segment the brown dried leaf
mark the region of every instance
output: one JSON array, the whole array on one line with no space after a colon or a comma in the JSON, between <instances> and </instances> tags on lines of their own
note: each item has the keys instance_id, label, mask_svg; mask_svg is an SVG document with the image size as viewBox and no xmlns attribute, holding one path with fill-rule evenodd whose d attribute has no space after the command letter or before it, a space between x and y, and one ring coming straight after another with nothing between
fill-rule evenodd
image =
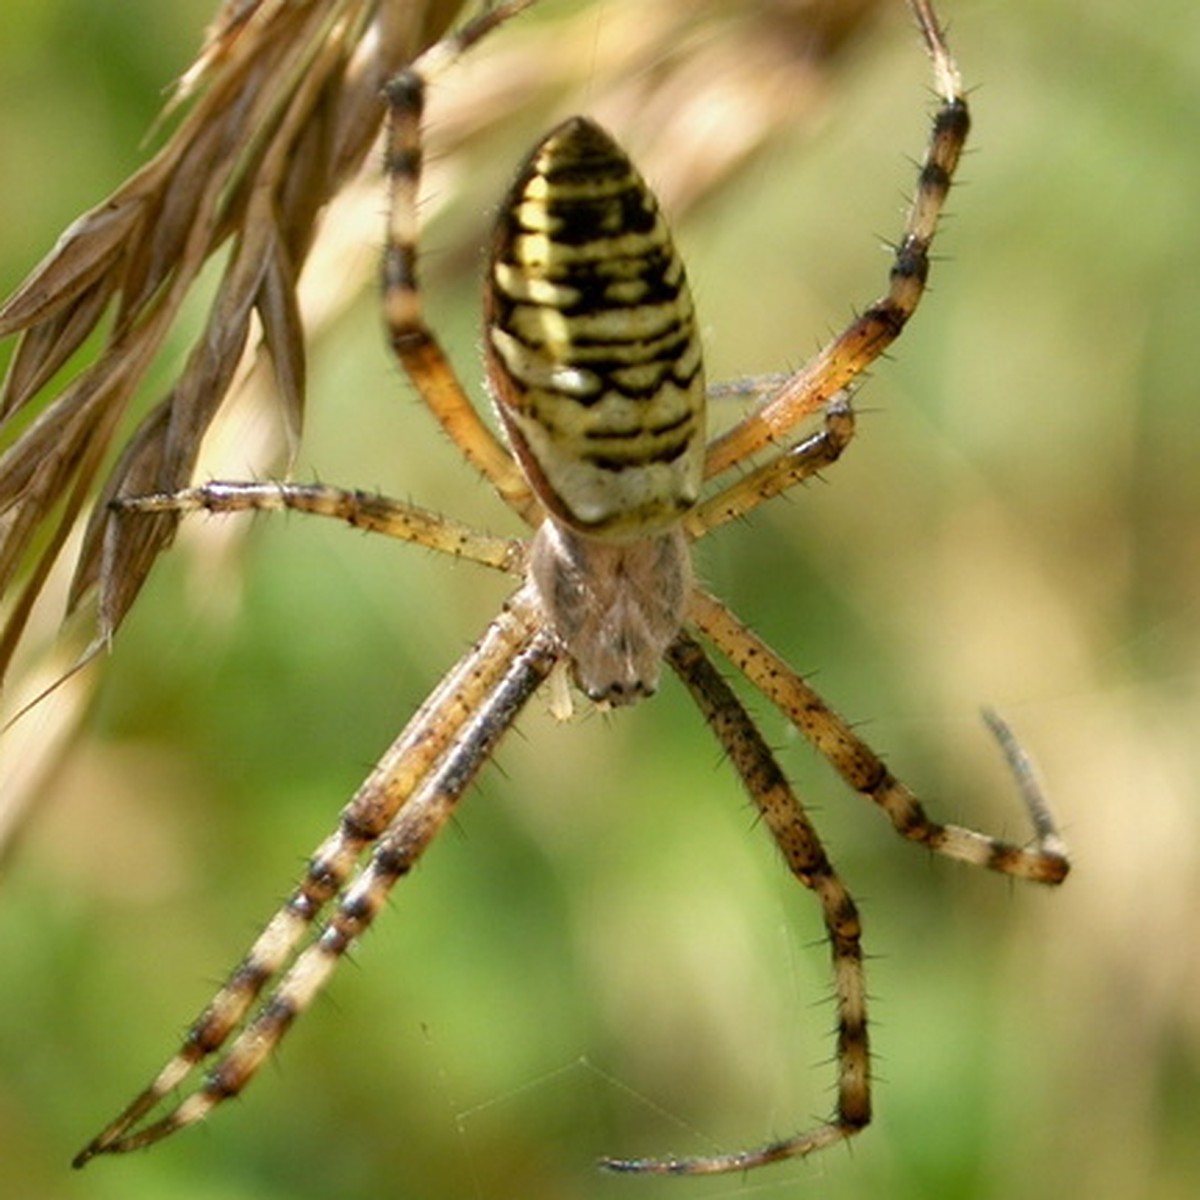
<instances>
[{"instance_id":1,"label":"brown dried leaf","mask_svg":"<svg viewBox=\"0 0 1200 1200\"><path fill-rule=\"evenodd\" d=\"M29 329L21 339L11 361L0 394L0 418L5 418L21 409L51 380L94 329L110 299L102 280L98 280L77 298L70 306Z\"/></svg>"},{"instance_id":2,"label":"brown dried leaf","mask_svg":"<svg viewBox=\"0 0 1200 1200\"><path fill-rule=\"evenodd\" d=\"M118 196L111 198L76 221L61 237L55 247L0 308L0 337L8 336L53 317L107 272L126 250L131 235L136 228L142 211L142 198L136 195Z\"/></svg>"},{"instance_id":3,"label":"brown dried leaf","mask_svg":"<svg viewBox=\"0 0 1200 1200\"><path fill-rule=\"evenodd\" d=\"M289 452L289 462L293 462L298 454L304 410L306 375L306 359L303 323L297 296L297 278L281 240L276 236L269 252L267 267L258 295L256 305L262 325L265 348L271 357L275 380L278 386Z\"/></svg>"},{"instance_id":4,"label":"brown dried leaf","mask_svg":"<svg viewBox=\"0 0 1200 1200\"><path fill-rule=\"evenodd\" d=\"M128 553L133 557L146 552L139 539L156 552L169 545L177 522L171 514L160 514L146 523L111 510L109 506L120 489L129 495L155 492L161 457L160 448L171 413L173 396L168 395L148 414L127 441L111 471L90 514L67 601L67 612L74 611L96 586L102 576L104 556L118 557L123 553L121 539L130 547ZM119 570L109 570L110 606L120 612L127 612L145 577L129 581L128 589L122 587ZM111 630L120 622L111 620L101 623Z\"/></svg>"}]
</instances>

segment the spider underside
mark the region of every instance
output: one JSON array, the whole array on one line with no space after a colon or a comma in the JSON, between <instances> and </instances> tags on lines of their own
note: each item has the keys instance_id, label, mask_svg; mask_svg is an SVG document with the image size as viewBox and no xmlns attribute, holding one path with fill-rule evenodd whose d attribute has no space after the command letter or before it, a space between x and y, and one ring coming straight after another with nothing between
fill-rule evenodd
<instances>
[{"instance_id":1,"label":"spider underside","mask_svg":"<svg viewBox=\"0 0 1200 1200\"><path fill-rule=\"evenodd\" d=\"M120 498L114 519L139 520L140 514L291 509L335 518L509 573L521 582L480 639L441 681L343 810L337 828L313 854L303 878L196 1021L159 1075L74 1161L145 1146L197 1121L244 1088L445 823L524 705L559 664L594 702L621 706L655 692L664 660L685 685L721 744L795 877L818 897L831 950L836 1002L836 1100L832 1117L807 1131L751 1149L703 1157L604 1161L617 1171L693 1174L740 1170L810 1153L858 1132L872 1117L866 998L858 911L770 748L696 636L713 645L823 754L851 788L878 804L903 837L966 863L1045 883L1059 883L1069 871L1066 850L1020 752L998 717L987 717L1014 770L1035 830L1029 848L935 821L858 736L786 663L690 576L690 543L835 462L855 433L848 388L900 333L922 297L935 229L967 134L969 118L961 81L928 0L909 0L932 61L938 105L907 224L896 248L887 293L730 430L706 444L701 354L685 273L653 196L617 144L588 118L575 117L553 130L526 159L500 212L485 287L485 345L491 390L511 451L480 418L424 319L416 273L421 114L426 86L445 66L532 0L492 5L394 78L387 88L388 227L383 269L384 314L392 346L410 381L454 444L534 531L528 540L495 537L404 501L320 485L215 482L170 494ZM701 488L761 451L766 460L706 495ZM199 1085L171 1108L167 1097L224 1048ZM802 420L819 413L821 427L795 443L788 437Z\"/></svg>"}]
</instances>

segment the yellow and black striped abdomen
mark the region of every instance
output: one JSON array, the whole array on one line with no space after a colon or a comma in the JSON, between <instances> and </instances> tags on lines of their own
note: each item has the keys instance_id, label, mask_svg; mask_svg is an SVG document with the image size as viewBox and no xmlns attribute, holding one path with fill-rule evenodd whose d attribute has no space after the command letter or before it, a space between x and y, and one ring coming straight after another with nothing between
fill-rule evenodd
<instances>
[{"instance_id":1,"label":"yellow and black striped abdomen","mask_svg":"<svg viewBox=\"0 0 1200 1200\"><path fill-rule=\"evenodd\" d=\"M513 447L542 502L560 520L584 533L623 538L650 535L673 523L699 496L704 450L704 381L693 307L683 265L651 192L616 142L594 122L578 116L558 127L536 148L519 173L498 218L486 294L486 345L490 383Z\"/></svg>"}]
</instances>

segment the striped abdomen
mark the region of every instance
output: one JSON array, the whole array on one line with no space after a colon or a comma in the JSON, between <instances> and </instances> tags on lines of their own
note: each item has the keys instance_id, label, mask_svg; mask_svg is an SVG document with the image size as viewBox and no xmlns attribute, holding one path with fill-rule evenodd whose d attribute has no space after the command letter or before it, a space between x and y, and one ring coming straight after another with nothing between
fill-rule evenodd
<instances>
[{"instance_id":1,"label":"striped abdomen","mask_svg":"<svg viewBox=\"0 0 1200 1200\"><path fill-rule=\"evenodd\" d=\"M624 538L646 536L671 525L698 498L704 453L704 387L700 348L684 268L651 192L621 149L595 122L577 116L552 131L525 162L499 215L486 290L486 349L490 384L513 447L541 501L559 520L583 533Z\"/></svg>"}]
</instances>

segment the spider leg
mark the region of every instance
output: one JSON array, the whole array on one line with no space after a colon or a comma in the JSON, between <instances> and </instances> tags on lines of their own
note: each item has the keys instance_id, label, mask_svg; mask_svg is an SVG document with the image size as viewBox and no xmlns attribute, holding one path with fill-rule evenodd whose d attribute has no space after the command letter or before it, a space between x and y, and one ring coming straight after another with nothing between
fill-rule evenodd
<instances>
[{"instance_id":1,"label":"spider leg","mask_svg":"<svg viewBox=\"0 0 1200 1200\"><path fill-rule=\"evenodd\" d=\"M385 171L388 182L387 232L382 271L384 315L392 349L421 398L462 453L514 510L532 526L541 522L542 509L507 449L487 426L468 397L447 356L425 320L418 282L417 263L419 189L422 166L421 118L428 81L498 25L525 8L533 0L518 0L489 7L455 34L436 44L394 77L384 87L388 111L385 146Z\"/></svg>"},{"instance_id":2,"label":"spider leg","mask_svg":"<svg viewBox=\"0 0 1200 1200\"><path fill-rule=\"evenodd\" d=\"M688 617L724 654L768 698L829 762L849 786L879 806L902 836L949 857L1010 875L1048 884L1062 883L1070 869L1066 848L1047 804L1024 757L1007 727L991 714L986 718L1013 770L1034 827L1034 845L1025 848L963 827L932 821L915 795L899 781L845 720L776 653L714 597L694 587L689 603Z\"/></svg>"},{"instance_id":3,"label":"spider leg","mask_svg":"<svg viewBox=\"0 0 1200 1200\"><path fill-rule=\"evenodd\" d=\"M748 1150L709 1156L657 1159L605 1159L601 1165L614 1171L640 1173L703 1174L743 1171L788 1158L801 1157L854 1135L870 1121L870 1076L866 990L860 941L861 923L855 903L836 874L800 802L747 711L694 639L682 633L667 652L667 660L691 693L742 780L794 876L815 894L820 904L831 949L837 1009L837 1102L832 1119L800 1134Z\"/></svg>"},{"instance_id":4,"label":"spider leg","mask_svg":"<svg viewBox=\"0 0 1200 1200\"><path fill-rule=\"evenodd\" d=\"M215 513L291 510L343 520L351 526L418 544L436 551L515 574L522 572L525 555L522 541L490 535L428 509L374 493L330 487L326 485L283 482L210 482L175 492L116 498L111 507L122 513L187 513L202 510Z\"/></svg>"},{"instance_id":5,"label":"spider leg","mask_svg":"<svg viewBox=\"0 0 1200 1200\"><path fill-rule=\"evenodd\" d=\"M751 471L728 487L703 500L684 516L683 525L689 540L697 540L721 525L745 515L765 501L812 477L836 461L853 438L855 429L855 415L848 396L836 396L825 408L823 428L784 452Z\"/></svg>"},{"instance_id":6,"label":"spider leg","mask_svg":"<svg viewBox=\"0 0 1200 1200\"><path fill-rule=\"evenodd\" d=\"M373 919L388 890L426 848L519 710L550 670L559 651L538 629L540 609L529 588L518 591L478 644L459 661L409 723L343 811L336 831L317 849L302 880L207 1007L190 1027L178 1052L139 1096L74 1159L77 1168L98 1154L121 1152L148 1144L200 1119L215 1105L244 1086L322 984L340 956ZM329 925L302 954L252 1022L244 1028L206 1083L167 1116L144 1128L130 1132L238 1029L260 993L284 968L322 909L344 888L364 850L377 842L372 859L339 903Z\"/></svg>"},{"instance_id":7,"label":"spider leg","mask_svg":"<svg viewBox=\"0 0 1200 1200\"><path fill-rule=\"evenodd\" d=\"M749 456L785 438L801 419L822 409L872 363L897 338L920 302L928 275L930 246L968 133L969 113L960 77L928 0L909 0L933 63L935 85L940 101L904 233L896 248L887 291L786 383L772 398L709 444L705 468L706 478L717 476Z\"/></svg>"}]
</instances>

